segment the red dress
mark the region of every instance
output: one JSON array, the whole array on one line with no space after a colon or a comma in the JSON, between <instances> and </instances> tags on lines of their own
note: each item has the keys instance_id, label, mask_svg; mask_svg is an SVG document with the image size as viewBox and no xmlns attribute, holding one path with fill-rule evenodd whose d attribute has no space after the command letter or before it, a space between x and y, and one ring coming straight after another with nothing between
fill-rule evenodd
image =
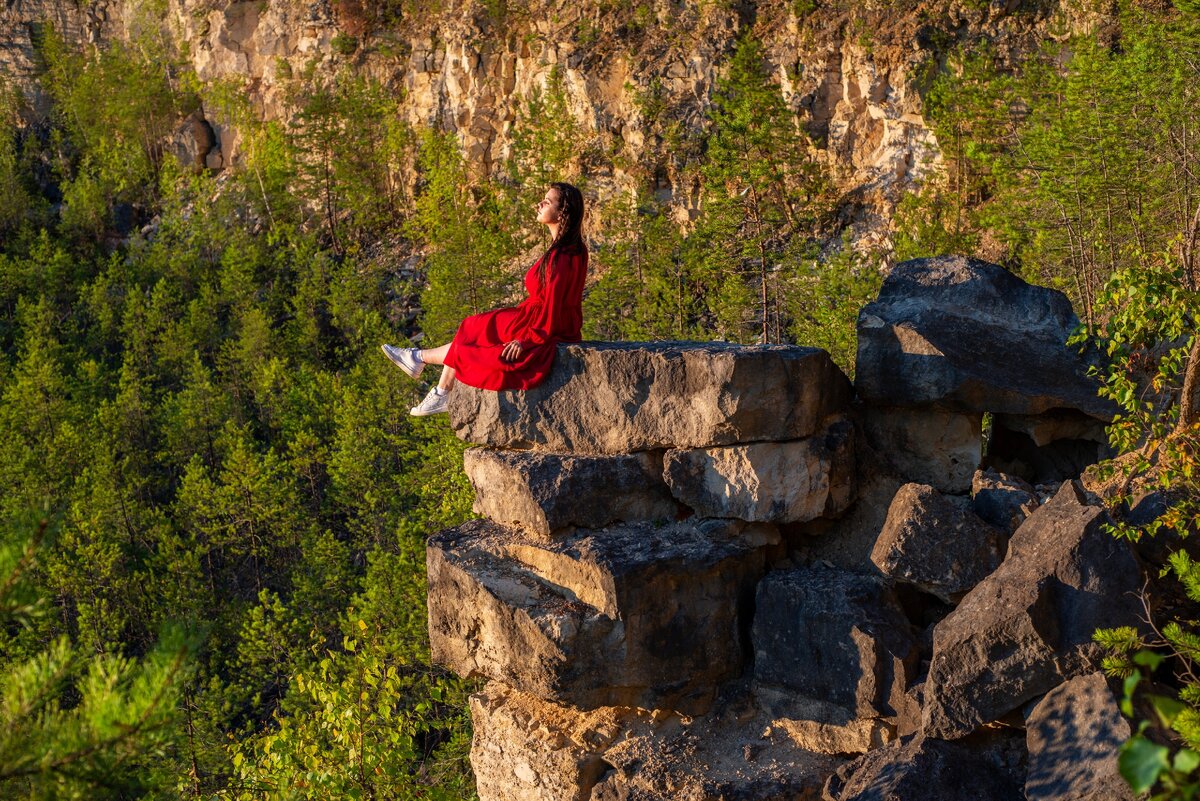
<instances>
[{"instance_id":1,"label":"red dress","mask_svg":"<svg viewBox=\"0 0 1200 801\"><path fill-rule=\"evenodd\" d=\"M527 389L537 385L549 375L559 342L579 342L582 323L582 296L588 261L586 250L578 253L551 253L544 288L538 278L539 259L525 275L524 282L529 297L516 307L499 309L467 317L461 322L443 362L456 370L456 378L471 386L491 390ZM500 355L505 345L512 340L520 340L522 347L521 356L514 362L502 362Z\"/></svg>"}]
</instances>

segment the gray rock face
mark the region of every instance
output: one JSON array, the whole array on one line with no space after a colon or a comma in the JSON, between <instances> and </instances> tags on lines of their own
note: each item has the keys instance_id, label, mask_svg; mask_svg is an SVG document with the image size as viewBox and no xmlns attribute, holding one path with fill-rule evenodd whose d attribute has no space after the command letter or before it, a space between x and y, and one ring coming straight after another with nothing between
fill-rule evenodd
<instances>
[{"instance_id":1,"label":"gray rock face","mask_svg":"<svg viewBox=\"0 0 1200 801\"><path fill-rule=\"evenodd\" d=\"M882 717L893 714L911 676L916 654L916 644L911 629L889 589L878 579L821 566L771 572L758 584L752 633L755 693L776 715L842 725L856 718Z\"/></svg>"},{"instance_id":2,"label":"gray rock face","mask_svg":"<svg viewBox=\"0 0 1200 801\"><path fill-rule=\"evenodd\" d=\"M1057 409L1075 409L1100 419L1110 419L1115 407L1096 396L1097 384L1086 374L1088 363L1065 342L1078 323L1067 298L1058 291L1030 285L995 264L957 256L913 260L898 265L885 280L878 298L859 313L856 389L867 403L906 406L938 405L961 412L995 412L1034 415Z\"/></svg>"},{"instance_id":3,"label":"gray rock face","mask_svg":"<svg viewBox=\"0 0 1200 801\"><path fill-rule=\"evenodd\" d=\"M827 780L822 797L826 801L1024 801L1018 770L1014 771L999 754L967 747L960 744L917 736L874 750L843 766Z\"/></svg>"},{"instance_id":4,"label":"gray rock face","mask_svg":"<svg viewBox=\"0 0 1200 801\"><path fill-rule=\"evenodd\" d=\"M1134 595L1140 584L1138 568L1127 546L1103 531L1106 514L1101 506L1089 505L1076 482L1066 482L1057 494L1029 517L1010 540L1008 554L999 568L967 594L957 608L935 627L923 718L924 733L946 739L960 738L1074 676L1094 670L1100 654L1091 634L1100 626L1138 625L1138 604Z\"/></svg>"},{"instance_id":5,"label":"gray rock face","mask_svg":"<svg viewBox=\"0 0 1200 801\"><path fill-rule=\"evenodd\" d=\"M1014 531L1040 503L1034 488L1022 479L989 469L975 472L972 482L972 503L975 514L990 524L1008 532Z\"/></svg>"},{"instance_id":6,"label":"gray rock face","mask_svg":"<svg viewBox=\"0 0 1200 801\"><path fill-rule=\"evenodd\" d=\"M1133 801L1134 795L1117 770L1118 747L1131 735L1129 723L1121 716L1117 700L1101 672L1075 678L1050 691L1030 712L1026 720L1026 730L1029 764L1024 793L1029 801Z\"/></svg>"},{"instance_id":7,"label":"gray rock face","mask_svg":"<svg viewBox=\"0 0 1200 801\"><path fill-rule=\"evenodd\" d=\"M474 511L502 524L519 527L542 536L570 527L600 528L618 521L638 521L673 520L678 513L678 505L663 480L661 455L654 452L613 456L580 456L522 451L500 451L484 448L471 448L464 453L464 467L475 491Z\"/></svg>"},{"instance_id":8,"label":"gray rock face","mask_svg":"<svg viewBox=\"0 0 1200 801\"><path fill-rule=\"evenodd\" d=\"M902 478L908 481L930 485L945 493L964 493L970 488L972 478L982 459L982 413L948 412L932 408L880 407L867 408L864 420L867 437L873 447L891 463Z\"/></svg>"},{"instance_id":9,"label":"gray rock face","mask_svg":"<svg viewBox=\"0 0 1200 801\"><path fill-rule=\"evenodd\" d=\"M954 603L997 567L1003 559L1007 539L1005 533L982 520L971 511L950 501L931 487L918 484L907 484L899 490L892 502L887 519L871 554L871 560L883 574L895 580L911 584L950 603Z\"/></svg>"},{"instance_id":10,"label":"gray rock face","mask_svg":"<svg viewBox=\"0 0 1200 801\"><path fill-rule=\"evenodd\" d=\"M714 343L591 343L561 345L551 375L541 386L522 392L489 392L460 385L450 397L450 423L461 438L484 445L593 454L625 453L662 448L703 448L737 443L802 439L816 433L825 418L846 408L851 392L849 382L823 350L788 346L739 346Z\"/></svg>"},{"instance_id":11,"label":"gray rock face","mask_svg":"<svg viewBox=\"0 0 1200 801\"><path fill-rule=\"evenodd\" d=\"M429 538L427 549L429 623L432 658L463 676L487 676L539 697L584 708L615 705L700 713L706 708L716 686L741 672L743 656L739 633L752 587L764 570L764 549L779 540L773 527L749 526L732 521L704 521L661 526L634 524L572 535L550 544L487 521L472 521Z\"/></svg>"},{"instance_id":12,"label":"gray rock face","mask_svg":"<svg viewBox=\"0 0 1200 801\"><path fill-rule=\"evenodd\" d=\"M667 451L664 461L664 476L676 498L702 516L736 518L749 521L784 523L803 522L826 516L834 516L845 510L853 500L855 488L853 424L842 418L828 426L816 436L792 442L768 442L712 448Z\"/></svg>"}]
</instances>

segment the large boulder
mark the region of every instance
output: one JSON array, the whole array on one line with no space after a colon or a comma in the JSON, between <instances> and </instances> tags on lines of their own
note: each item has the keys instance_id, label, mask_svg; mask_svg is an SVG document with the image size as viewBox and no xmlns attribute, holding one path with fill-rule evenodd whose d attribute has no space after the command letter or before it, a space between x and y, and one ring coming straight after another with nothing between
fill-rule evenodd
<instances>
[{"instance_id":1,"label":"large boulder","mask_svg":"<svg viewBox=\"0 0 1200 801\"><path fill-rule=\"evenodd\" d=\"M972 478L982 459L982 413L950 412L930 407L912 408L889 406L876 406L866 408L863 420L868 442L904 481L930 485L945 493L965 493L970 487Z\"/></svg>"},{"instance_id":2,"label":"large boulder","mask_svg":"<svg viewBox=\"0 0 1200 801\"><path fill-rule=\"evenodd\" d=\"M982 520L962 504L954 503L930 486L908 483L898 491L891 504L888 515L871 555L871 560L882 573L895 581L907 583L953 604L997 567L1003 559L1007 538L1006 533Z\"/></svg>"},{"instance_id":3,"label":"large boulder","mask_svg":"<svg viewBox=\"0 0 1200 801\"><path fill-rule=\"evenodd\" d=\"M1140 608L1136 596L1140 583L1138 567L1128 546L1103 530L1108 518L1103 508L1090 502L1077 482L1065 482L1056 495L1034 512L1011 537L1007 556L1001 566L966 595L955 610L934 627L933 653L926 684L923 729L926 734L946 739L964 737L985 722L994 721L1072 677L1095 670L1102 653L1091 637L1098 627L1138 625Z\"/></svg>"},{"instance_id":4,"label":"large boulder","mask_svg":"<svg viewBox=\"0 0 1200 801\"><path fill-rule=\"evenodd\" d=\"M502 524L515 526L543 536L571 527L600 528L614 522L672 520L678 515L678 505L663 479L662 455L656 452L608 456L584 456L522 451L503 451L487 448L470 448L464 454L464 467L475 491L474 511Z\"/></svg>"},{"instance_id":5,"label":"large boulder","mask_svg":"<svg viewBox=\"0 0 1200 801\"><path fill-rule=\"evenodd\" d=\"M1086 374L1090 363L1067 340L1079 324L1066 296L1055 290L1030 285L1000 266L959 255L909 261L897 265L885 280L877 300L863 308L858 321L857 392L867 403L906 406L940 405L949 410L1037 415L1053 410L1073 409L1099 419L1109 420L1115 410L1111 403L1097 396L1097 382Z\"/></svg>"},{"instance_id":6,"label":"large boulder","mask_svg":"<svg viewBox=\"0 0 1200 801\"><path fill-rule=\"evenodd\" d=\"M664 476L676 498L702 516L736 518L749 521L783 523L804 522L825 516L834 516L845 510L853 500L855 487L853 426L847 419L838 419L811 438L788 442L764 442L703 449L672 450L665 453Z\"/></svg>"},{"instance_id":7,"label":"large boulder","mask_svg":"<svg viewBox=\"0 0 1200 801\"><path fill-rule=\"evenodd\" d=\"M845 410L851 395L850 383L823 350L790 346L741 346L719 343L591 343L561 345L550 378L531 390L492 392L460 385L450 397L450 421L457 434L468 441L491 446L595 454L616 454L663 448L699 448L753 441L780 441L802 439L815 433L829 415Z\"/></svg>"},{"instance_id":8,"label":"large boulder","mask_svg":"<svg viewBox=\"0 0 1200 801\"><path fill-rule=\"evenodd\" d=\"M1050 691L1035 705L1026 718L1026 734L1029 762L1025 791L1027 801L1133 801L1135 795L1118 772L1118 749L1131 735L1130 725L1120 712L1118 701L1103 674L1098 672L1075 678Z\"/></svg>"},{"instance_id":9,"label":"large boulder","mask_svg":"<svg viewBox=\"0 0 1200 801\"><path fill-rule=\"evenodd\" d=\"M758 585L752 634L754 650L754 687L756 696L777 716L845 726L859 718L881 718L893 715L913 673L917 656L916 639L893 594L880 579L822 566L815 566L770 572Z\"/></svg>"},{"instance_id":10,"label":"large boulder","mask_svg":"<svg viewBox=\"0 0 1200 801\"><path fill-rule=\"evenodd\" d=\"M915 736L872 751L841 767L828 779L822 794L823 801L1024 801L1021 778L1022 764L1004 752L1012 749L1002 742L970 747L962 744Z\"/></svg>"},{"instance_id":11,"label":"large boulder","mask_svg":"<svg viewBox=\"0 0 1200 801\"><path fill-rule=\"evenodd\" d=\"M463 676L486 676L545 699L590 709L600 706L635 706L696 714L706 709L716 685L741 673L743 658L740 631L748 615L753 586L764 571L765 550L779 540L773 527L711 519L670 525L630 524L597 531L581 531L550 543L488 521L473 521L430 537L427 548L429 625L432 658Z\"/></svg>"}]
</instances>

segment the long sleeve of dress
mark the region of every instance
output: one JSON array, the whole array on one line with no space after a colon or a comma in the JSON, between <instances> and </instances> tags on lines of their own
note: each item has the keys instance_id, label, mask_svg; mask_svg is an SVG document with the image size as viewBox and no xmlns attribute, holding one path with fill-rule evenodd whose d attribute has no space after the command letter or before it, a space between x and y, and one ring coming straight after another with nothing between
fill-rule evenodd
<instances>
[{"instance_id":1,"label":"long sleeve of dress","mask_svg":"<svg viewBox=\"0 0 1200 801\"><path fill-rule=\"evenodd\" d=\"M547 268L545 286L541 288L541 302L538 314L531 320L527 331L521 339L523 347L557 344L557 340L578 336L581 315L576 315L572 302L572 293L576 288L573 279L579 266L572 261L581 257L568 254L554 254Z\"/></svg>"}]
</instances>

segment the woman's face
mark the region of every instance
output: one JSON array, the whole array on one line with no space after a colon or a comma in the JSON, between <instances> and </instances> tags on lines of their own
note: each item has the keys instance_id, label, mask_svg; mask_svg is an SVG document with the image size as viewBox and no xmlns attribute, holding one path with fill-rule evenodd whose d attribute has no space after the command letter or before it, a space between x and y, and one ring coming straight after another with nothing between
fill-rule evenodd
<instances>
[{"instance_id":1,"label":"woman's face","mask_svg":"<svg viewBox=\"0 0 1200 801\"><path fill-rule=\"evenodd\" d=\"M558 223L560 219L559 206L560 198L558 189L551 187L547 190L543 199L536 205L537 215L537 221L544 224L554 224Z\"/></svg>"}]
</instances>

